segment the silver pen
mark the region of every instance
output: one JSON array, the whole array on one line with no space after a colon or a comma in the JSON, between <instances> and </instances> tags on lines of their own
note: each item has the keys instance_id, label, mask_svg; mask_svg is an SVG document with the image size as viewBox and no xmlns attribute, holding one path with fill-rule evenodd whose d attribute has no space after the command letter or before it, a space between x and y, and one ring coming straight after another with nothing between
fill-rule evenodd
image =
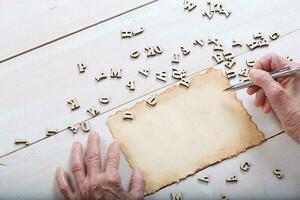
<instances>
[{"instance_id":1,"label":"silver pen","mask_svg":"<svg viewBox=\"0 0 300 200\"><path fill-rule=\"evenodd\" d=\"M273 79L281 77L288 76L294 74L298 72L300 72L300 67L293 67L289 66L289 67L282 68L282 69L270 72L270 76L271 75ZM250 80L249 81L245 81L245 82L230 86L228 88L224 89L224 91L235 90L243 89L248 87L256 85Z\"/></svg>"}]
</instances>

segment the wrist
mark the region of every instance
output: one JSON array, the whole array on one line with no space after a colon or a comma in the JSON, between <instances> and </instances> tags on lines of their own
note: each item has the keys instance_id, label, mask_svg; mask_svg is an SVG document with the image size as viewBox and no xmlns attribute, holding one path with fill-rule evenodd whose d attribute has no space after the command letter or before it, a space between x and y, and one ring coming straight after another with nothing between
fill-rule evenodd
<instances>
[{"instance_id":1,"label":"wrist","mask_svg":"<svg viewBox=\"0 0 300 200\"><path fill-rule=\"evenodd\" d=\"M286 127L284 127L285 130L289 136L290 136L299 143L300 143L300 116L292 120L289 120L289 123L287 123Z\"/></svg>"}]
</instances>

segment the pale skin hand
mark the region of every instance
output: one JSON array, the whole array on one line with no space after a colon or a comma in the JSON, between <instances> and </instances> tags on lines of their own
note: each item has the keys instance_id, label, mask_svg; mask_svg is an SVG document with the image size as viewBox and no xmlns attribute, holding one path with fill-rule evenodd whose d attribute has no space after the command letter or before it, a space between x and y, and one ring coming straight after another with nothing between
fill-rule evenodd
<instances>
[{"instance_id":1,"label":"pale skin hand","mask_svg":"<svg viewBox=\"0 0 300 200\"><path fill-rule=\"evenodd\" d=\"M81 143L77 142L73 144L71 155L71 169L77 186L75 191L67 179L67 175L61 167L58 167L56 171L56 177L59 189L66 200L75 200L79 199L84 200L144 200L144 195L145 183L142 172L137 169L133 170L131 179L129 193L122 186L121 179L119 173L120 151L119 143L115 141L109 147L106 159L104 165L101 164L100 145L100 136L94 132L89 134L86 154L84 155L83 149Z\"/></svg>"},{"instance_id":2,"label":"pale skin hand","mask_svg":"<svg viewBox=\"0 0 300 200\"><path fill-rule=\"evenodd\" d=\"M250 78L258 87L254 86L248 88L247 93L250 95L256 94L254 104L258 107L262 107L262 110L266 113L271 112L269 111L274 110L279 119L284 130L294 139L300 143L300 73L298 73L288 77L280 78L276 81L272 79L268 72L280 69L284 67L290 66L299 67L300 64L295 63L287 61L286 59L275 54L269 54L256 61L254 68L250 72Z\"/></svg>"}]
</instances>

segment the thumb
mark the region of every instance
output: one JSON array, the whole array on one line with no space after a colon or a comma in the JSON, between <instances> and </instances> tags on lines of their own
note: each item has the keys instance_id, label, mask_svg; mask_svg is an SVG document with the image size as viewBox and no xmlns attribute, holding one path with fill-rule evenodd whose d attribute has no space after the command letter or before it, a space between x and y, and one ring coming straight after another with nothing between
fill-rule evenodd
<instances>
[{"instance_id":1,"label":"thumb","mask_svg":"<svg viewBox=\"0 0 300 200\"><path fill-rule=\"evenodd\" d=\"M141 171L138 169L134 169L132 175L130 183L130 192L135 198L140 200L144 199L145 183L144 177L142 171Z\"/></svg>"},{"instance_id":2,"label":"thumb","mask_svg":"<svg viewBox=\"0 0 300 200\"><path fill-rule=\"evenodd\" d=\"M285 91L283 87L278 82L273 79L269 73L263 70L257 69L251 69L250 72L249 76L253 83L263 89L269 102L271 103L273 109L279 111L278 109L284 107L285 103L288 99L288 96Z\"/></svg>"}]
</instances>

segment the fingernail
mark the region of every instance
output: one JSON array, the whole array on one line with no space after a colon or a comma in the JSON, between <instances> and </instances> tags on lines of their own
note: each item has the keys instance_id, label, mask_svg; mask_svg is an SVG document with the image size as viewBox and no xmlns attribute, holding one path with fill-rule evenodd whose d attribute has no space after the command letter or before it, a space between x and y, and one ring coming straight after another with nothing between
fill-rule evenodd
<instances>
[{"instance_id":1,"label":"fingernail","mask_svg":"<svg viewBox=\"0 0 300 200\"><path fill-rule=\"evenodd\" d=\"M98 134L94 131L92 130L91 129L90 134L93 135Z\"/></svg>"},{"instance_id":2,"label":"fingernail","mask_svg":"<svg viewBox=\"0 0 300 200\"><path fill-rule=\"evenodd\" d=\"M59 173L62 169L63 168L59 166L57 167L56 168L56 172Z\"/></svg>"},{"instance_id":3,"label":"fingernail","mask_svg":"<svg viewBox=\"0 0 300 200\"><path fill-rule=\"evenodd\" d=\"M93 131L92 130L89 134L90 139L91 138L95 138L99 136L97 132Z\"/></svg>"}]
</instances>

